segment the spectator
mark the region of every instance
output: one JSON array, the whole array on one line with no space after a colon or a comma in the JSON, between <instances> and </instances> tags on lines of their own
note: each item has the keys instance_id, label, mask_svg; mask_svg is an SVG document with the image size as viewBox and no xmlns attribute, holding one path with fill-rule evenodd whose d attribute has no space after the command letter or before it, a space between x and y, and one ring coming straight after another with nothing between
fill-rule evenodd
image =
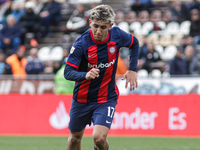
<instances>
[{"instance_id":1,"label":"spectator","mask_svg":"<svg viewBox=\"0 0 200 150\"><path fill-rule=\"evenodd\" d=\"M68 48L63 48L63 57L61 61L54 61L53 64L53 74L56 74L61 68L64 63L65 65L69 54L69 52Z\"/></svg>"},{"instance_id":2,"label":"spectator","mask_svg":"<svg viewBox=\"0 0 200 150\"><path fill-rule=\"evenodd\" d=\"M184 36L183 37L180 42L180 45L178 45L183 47L184 50L188 44L189 45L193 43L191 36L187 35L186 35Z\"/></svg>"},{"instance_id":3,"label":"spectator","mask_svg":"<svg viewBox=\"0 0 200 150\"><path fill-rule=\"evenodd\" d=\"M137 13L142 10L145 10L150 11L150 7L151 8L155 6L153 2L151 1L153 0L131 0L131 4L132 2L131 6L131 10L138 12Z\"/></svg>"},{"instance_id":4,"label":"spectator","mask_svg":"<svg viewBox=\"0 0 200 150\"><path fill-rule=\"evenodd\" d=\"M137 21L137 15L135 11L129 11L125 16L125 21L130 24L136 21Z\"/></svg>"},{"instance_id":5,"label":"spectator","mask_svg":"<svg viewBox=\"0 0 200 150\"><path fill-rule=\"evenodd\" d=\"M61 62L62 66L64 63L65 65L69 54L69 48L64 47L63 50L63 58Z\"/></svg>"},{"instance_id":6,"label":"spectator","mask_svg":"<svg viewBox=\"0 0 200 150\"><path fill-rule=\"evenodd\" d=\"M140 48L140 52L137 66L137 70L140 70L144 64L146 60L146 57L148 52L147 41L147 37L145 36L143 36L142 41L141 40L142 46Z\"/></svg>"},{"instance_id":7,"label":"spectator","mask_svg":"<svg viewBox=\"0 0 200 150\"><path fill-rule=\"evenodd\" d=\"M27 58L28 64L27 62L26 69L27 74L42 74L44 71L45 66L43 62L37 57L38 51L38 49L37 48L33 48L30 50L30 54Z\"/></svg>"},{"instance_id":8,"label":"spectator","mask_svg":"<svg viewBox=\"0 0 200 150\"><path fill-rule=\"evenodd\" d=\"M196 55L194 55L195 53L194 49L192 45L188 45L185 49L185 53L186 65L186 74L191 75L197 75L199 74L199 70L198 59Z\"/></svg>"},{"instance_id":9,"label":"spectator","mask_svg":"<svg viewBox=\"0 0 200 150\"><path fill-rule=\"evenodd\" d=\"M170 10L165 10L162 16L162 21L164 21L166 23L170 22L172 19L172 14Z\"/></svg>"},{"instance_id":10,"label":"spectator","mask_svg":"<svg viewBox=\"0 0 200 150\"><path fill-rule=\"evenodd\" d=\"M6 2L0 5L0 23L3 24L6 20L7 16L11 14L12 12L11 5L12 7L12 0L6 0Z\"/></svg>"},{"instance_id":11,"label":"spectator","mask_svg":"<svg viewBox=\"0 0 200 150\"><path fill-rule=\"evenodd\" d=\"M190 11L194 9L200 10L200 3L196 0L190 0L190 1L187 5L187 6Z\"/></svg>"},{"instance_id":12,"label":"spectator","mask_svg":"<svg viewBox=\"0 0 200 150\"><path fill-rule=\"evenodd\" d=\"M125 15L123 11L117 11L116 14L115 18L115 22L118 26L119 23L124 21L125 17Z\"/></svg>"},{"instance_id":13,"label":"spectator","mask_svg":"<svg viewBox=\"0 0 200 150\"><path fill-rule=\"evenodd\" d=\"M200 14L198 9L193 9L191 12L191 20L190 31L189 35L193 37L198 36L200 35Z\"/></svg>"},{"instance_id":14,"label":"spectator","mask_svg":"<svg viewBox=\"0 0 200 150\"><path fill-rule=\"evenodd\" d=\"M22 1L14 1L12 5L12 14L16 17L14 18L18 21L22 14L24 14L25 10L24 9L24 2Z\"/></svg>"},{"instance_id":15,"label":"spectator","mask_svg":"<svg viewBox=\"0 0 200 150\"><path fill-rule=\"evenodd\" d=\"M3 50L0 49L0 75L5 74L12 74L11 68L10 65L5 62L5 55L3 51Z\"/></svg>"},{"instance_id":16,"label":"spectator","mask_svg":"<svg viewBox=\"0 0 200 150\"><path fill-rule=\"evenodd\" d=\"M64 33L67 34L72 33L70 32L75 32L79 34L80 34L84 33L88 28L89 30L89 25L86 19L85 12L85 6L81 4L79 4L74 11L67 22L66 27L64 30Z\"/></svg>"},{"instance_id":17,"label":"spectator","mask_svg":"<svg viewBox=\"0 0 200 150\"><path fill-rule=\"evenodd\" d=\"M60 14L61 7L60 3L57 2L53 0L48 0L44 5L40 11L40 13L39 14L42 20L44 27L45 25L45 30L43 34L43 37L45 37L49 35L50 31L50 29L49 28L51 23L53 23L58 24L61 20L61 12Z\"/></svg>"},{"instance_id":18,"label":"spectator","mask_svg":"<svg viewBox=\"0 0 200 150\"><path fill-rule=\"evenodd\" d=\"M26 1L25 8L25 13L20 17L19 22L22 28L21 29L22 37L21 35L22 43L23 44L25 43L25 39L26 33L30 32L34 34L34 36L32 40L35 40L37 43L37 40L39 36L41 23L41 19L40 19L39 15L35 14L33 10L34 10L35 6L35 3L32 1L28 1L27 3Z\"/></svg>"},{"instance_id":19,"label":"spectator","mask_svg":"<svg viewBox=\"0 0 200 150\"><path fill-rule=\"evenodd\" d=\"M190 12L186 5L182 2L180 1L175 1L171 2L171 5L169 5L169 10L171 11L172 15L172 20L175 21L181 22L186 20L190 20Z\"/></svg>"},{"instance_id":20,"label":"spectator","mask_svg":"<svg viewBox=\"0 0 200 150\"><path fill-rule=\"evenodd\" d=\"M155 10L151 12L150 17L150 22L151 20L154 24L157 23L157 22L162 20L162 14L160 10Z\"/></svg>"},{"instance_id":21,"label":"spectator","mask_svg":"<svg viewBox=\"0 0 200 150\"><path fill-rule=\"evenodd\" d=\"M61 67L62 66L62 62L60 61L54 61L53 64L53 74L56 74L57 72Z\"/></svg>"},{"instance_id":22,"label":"spectator","mask_svg":"<svg viewBox=\"0 0 200 150\"><path fill-rule=\"evenodd\" d=\"M54 67L54 62L50 60L49 60L45 62L44 74L55 74L53 73Z\"/></svg>"},{"instance_id":23,"label":"spectator","mask_svg":"<svg viewBox=\"0 0 200 150\"><path fill-rule=\"evenodd\" d=\"M26 76L27 72L26 74L25 68L27 64L27 60L24 56L25 54L25 50L21 47L15 52L17 53L13 54L6 59L6 63L8 63L11 67L12 73L14 77Z\"/></svg>"},{"instance_id":24,"label":"spectator","mask_svg":"<svg viewBox=\"0 0 200 150\"><path fill-rule=\"evenodd\" d=\"M20 38L21 34L20 30L20 26L16 21L14 16L13 15L9 15L6 20L6 22L3 27L3 28L0 32L0 48L2 48L6 53L6 49L9 45L10 47L11 45L12 49L11 53L14 54L15 52L19 47L21 43L21 39Z\"/></svg>"},{"instance_id":25,"label":"spectator","mask_svg":"<svg viewBox=\"0 0 200 150\"><path fill-rule=\"evenodd\" d=\"M152 43L147 43L147 47L148 51L145 57L145 61L142 67L142 69L144 69L148 71L149 74L153 69L158 69L162 72L165 71L165 64L161 59L160 55L154 48L154 44Z\"/></svg>"},{"instance_id":26,"label":"spectator","mask_svg":"<svg viewBox=\"0 0 200 150\"><path fill-rule=\"evenodd\" d=\"M34 13L38 15L39 15L40 12L44 5L43 1L41 0L34 0L35 5L34 9Z\"/></svg>"},{"instance_id":27,"label":"spectator","mask_svg":"<svg viewBox=\"0 0 200 150\"><path fill-rule=\"evenodd\" d=\"M145 10L141 11L138 13L138 21L143 24L144 23L148 21L149 21L150 17L149 19L149 12Z\"/></svg>"},{"instance_id":28,"label":"spectator","mask_svg":"<svg viewBox=\"0 0 200 150\"><path fill-rule=\"evenodd\" d=\"M171 60L169 64L170 70L170 74L173 75L185 75L186 73L186 62L184 58L184 48L181 46L180 45L177 49L177 52L175 57Z\"/></svg>"},{"instance_id":29,"label":"spectator","mask_svg":"<svg viewBox=\"0 0 200 150\"><path fill-rule=\"evenodd\" d=\"M69 53L69 51L68 50L64 48L63 51L63 58L61 68L56 72L54 80L55 82L55 93L58 94L72 94L73 92L74 87L75 83L74 81L70 81L65 79L63 75L64 74L65 64L66 64Z\"/></svg>"},{"instance_id":30,"label":"spectator","mask_svg":"<svg viewBox=\"0 0 200 150\"><path fill-rule=\"evenodd\" d=\"M198 9L193 9L191 12L191 20L190 31L189 35L193 37L193 42L195 50L196 48L196 47L199 43L200 45L199 41L200 43L200 14Z\"/></svg>"},{"instance_id":31,"label":"spectator","mask_svg":"<svg viewBox=\"0 0 200 150\"><path fill-rule=\"evenodd\" d=\"M75 83L74 81L66 80L63 75L64 74L65 64L63 64L60 69L59 69L55 75L54 82L55 80L55 93L58 94L73 94L74 87Z\"/></svg>"}]
</instances>

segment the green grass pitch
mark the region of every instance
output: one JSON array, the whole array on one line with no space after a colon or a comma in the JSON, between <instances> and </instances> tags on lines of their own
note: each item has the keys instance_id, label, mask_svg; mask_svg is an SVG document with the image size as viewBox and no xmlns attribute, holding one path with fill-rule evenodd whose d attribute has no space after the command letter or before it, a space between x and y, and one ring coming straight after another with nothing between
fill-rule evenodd
<instances>
[{"instance_id":1,"label":"green grass pitch","mask_svg":"<svg viewBox=\"0 0 200 150\"><path fill-rule=\"evenodd\" d=\"M151 137L108 137L109 145L110 143L110 149L108 150L200 150L200 138L171 138ZM67 137L61 136L63 137L47 136L0 136L0 150L66 150L67 141ZM93 150L93 141L92 137L83 137L82 142L82 150Z\"/></svg>"}]
</instances>

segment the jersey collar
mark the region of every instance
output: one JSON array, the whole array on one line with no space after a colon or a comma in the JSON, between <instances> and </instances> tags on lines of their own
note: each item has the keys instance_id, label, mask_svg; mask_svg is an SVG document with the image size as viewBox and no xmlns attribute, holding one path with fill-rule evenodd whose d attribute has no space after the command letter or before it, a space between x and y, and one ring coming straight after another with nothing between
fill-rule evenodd
<instances>
[{"instance_id":1,"label":"jersey collar","mask_svg":"<svg viewBox=\"0 0 200 150\"><path fill-rule=\"evenodd\" d=\"M90 35L93 41L98 44L102 44L106 42L107 42L107 41L109 37L109 33L107 33L107 38L103 41L100 42L95 40L95 39L92 33L92 29L90 29Z\"/></svg>"}]
</instances>

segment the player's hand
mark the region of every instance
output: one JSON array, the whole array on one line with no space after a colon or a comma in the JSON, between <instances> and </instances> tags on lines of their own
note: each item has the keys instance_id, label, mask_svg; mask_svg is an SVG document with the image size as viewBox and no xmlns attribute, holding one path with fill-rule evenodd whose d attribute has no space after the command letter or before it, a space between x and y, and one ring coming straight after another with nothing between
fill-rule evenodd
<instances>
[{"instance_id":1,"label":"player's hand","mask_svg":"<svg viewBox=\"0 0 200 150\"><path fill-rule=\"evenodd\" d=\"M136 90L134 89L137 88L138 85L137 80L137 73L135 71L129 70L123 75L122 80L126 79L125 89L126 88L127 88L129 82L130 84L130 91Z\"/></svg>"},{"instance_id":2,"label":"player's hand","mask_svg":"<svg viewBox=\"0 0 200 150\"><path fill-rule=\"evenodd\" d=\"M87 71L86 78L88 80L94 79L99 77L99 74L100 70L96 68L92 68L88 73Z\"/></svg>"}]
</instances>

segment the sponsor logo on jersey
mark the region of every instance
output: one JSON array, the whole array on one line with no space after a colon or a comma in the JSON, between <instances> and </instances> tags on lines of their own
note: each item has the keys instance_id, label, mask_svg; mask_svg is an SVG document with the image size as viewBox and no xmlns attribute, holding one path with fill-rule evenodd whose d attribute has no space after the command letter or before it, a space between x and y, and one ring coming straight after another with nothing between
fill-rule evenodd
<instances>
[{"instance_id":1,"label":"sponsor logo on jersey","mask_svg":"<svg viewBox=\"0 0 200 150\"><path fill-rule=\"evenodd\" d=\"M95 53L91 55L88 55L88 57L91 57L95 55L97 53Z\"/></svg>"},{"instance_id":2,"label":"sponsor logo on jersey","mask_svg":"<svg viewBox=\"0 0 200 150\"><path fill-rule=\"evenodd\" d=\"M88 63L88 67L91 68L107 68L113 65L114 65L115 61L115 59L112 59L114 60L108 63L102 64L104 63L97 64L95 65Z\"/></svg>"},{"instance_id":3,"label":"sponsor logo on jersey","mask_svg":"<svg viewBox=\"0 0 200 150\"><path fill-rule=\"evenodd\" d=\"M71 55L74 51L75 49L75 47L72 46L70 52Z\"/></svg>"}]
</instances>

